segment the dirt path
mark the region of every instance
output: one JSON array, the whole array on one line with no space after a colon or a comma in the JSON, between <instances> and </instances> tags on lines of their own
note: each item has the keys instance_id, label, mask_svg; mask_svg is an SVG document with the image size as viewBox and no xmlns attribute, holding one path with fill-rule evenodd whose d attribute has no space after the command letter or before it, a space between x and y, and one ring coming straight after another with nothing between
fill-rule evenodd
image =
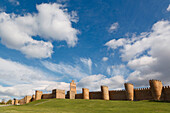
<instances>
[{"instance_id":1,"label":"dirt path","mask_svg":"<svg viewBox=\"0 0 170 113\"><path fill-rule=\"evenodd\" d=\"M0 105L0 107L11 106L13 105Z\"/></svg>"},{"instance_id":2,"label":"dirt path","mask_svg":"<svg viewBox=\"0 0 170 113\"><path fill-rule=\"evenodd\" d=\"M38 105L49 102L50 101L52 100L47 100L49 101L45 101L40 103L35 104L35 106Z\"/></svg>"}]
</instances>

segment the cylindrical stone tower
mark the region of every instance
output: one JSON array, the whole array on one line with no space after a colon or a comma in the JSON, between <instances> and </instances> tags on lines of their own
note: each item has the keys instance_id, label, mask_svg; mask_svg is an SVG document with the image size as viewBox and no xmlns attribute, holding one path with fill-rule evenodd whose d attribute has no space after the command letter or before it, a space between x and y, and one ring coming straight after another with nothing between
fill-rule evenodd
<instances>
[{"instance_id":1,"label":"cylindrical stone tower","mask_svg":"<svg viewBox=\"0 0 170 113\"><path fill-rule=\"evenodd\" d=\"M109 100L109 90L107 86L101 86L102 96L103 100Z\"/></svg>"},{"instance_id":2,"label":"cylindrical stone tower","mask_svg":"<svg viewBox=\"0 0 170 113\"><path fill-rule=\"evenodd\" d=\"M152 95L154 100L160 100L161 95L162 91L162 82L158 80L149 80L150 88Z\"/></svg>"},{"instance_id":3,"label":"cylindrical stone tower","mask_svg":"<svg viewBox=\"0 0 170 113\"><path fill-rule=\"evenodd\" d=\"M14 105L18 105L18 100L16 98L14 101Z\"/></svg>"},{"instance_id":4,"label":"cylindrical stone tower","mask_svg":"<svg viewBox=\"0 0 170 113\"><path fill-rule=\"evenodd\" d=\"M134 99L134 89L133 84L129 83L126 83L124 84L126 92L126 96L127 100L133 101Z\"/></svg>"},{"instance_id":5,"label":"cylindrical stone tower","mask_svg":"<svg viewBox=\"0 0 170 113\"><path fill-rule=\"evenodd\" d=\"M89 89L85 88L82 88L83 95L83 99L89 99Z\"/></svg>"},{"instance_id":6,"label":"cylindrical stone tower","mask_svg":"<svg viewBox=\"0 0 170 113\"><path fill-rule=\"evenodd\" d=\"M14 98L12 101L12 105L14 105L14 100L15 102Z\"/></svg>"}]
</instances>

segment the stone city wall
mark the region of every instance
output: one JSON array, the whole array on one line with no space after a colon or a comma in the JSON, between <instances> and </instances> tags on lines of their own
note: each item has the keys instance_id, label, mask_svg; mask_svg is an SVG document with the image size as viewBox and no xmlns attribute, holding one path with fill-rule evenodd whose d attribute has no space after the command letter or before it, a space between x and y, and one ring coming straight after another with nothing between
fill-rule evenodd
<instances>
[{"instance_id":1,"label":"stone city wall","mask_svg":"<svg viewBox=\"0 0 170 113\"><path fill-rule=\"evenodd\" d=\"M70 85L72 85L75 87L70 87L70 91L67 91L67 93L65 96L65 90L56 89L52 90L52 93L48 94L43 94L43 92L41 91L35 91L35 95L30 96L26 96L22 99L18 101L19 100L15 99L11 103L15 105L19 104L21 105L26 104L33 101L43 99L50 99L54 98L61 99L94 99L113 100L127 100L131 101L136 100L134 101L145 100L149 100L166 101L170 101L170 87L168 86L163 86L161 81L157 80L150 80L149 83L150 87L148 88L134 88L133 84L129 83L125 83L124 86L125 86L125 90L113 90L109 91L109 88L106 86L101 86L101 91L91 91L90 93L88 88L82 88L82 93L78 94L76 94L76 85L73 80Z\"/></svg>"},{"instance_id":2,"label":"stone city wall","mask_svg":"<svg viewBox=\"0 0 170 113\"><path fill-rule=\"evenodd\" d=\"M163 86L162 91L163 89L162 94L162 95L161 99L165 101L170 101L170 86Z\"/></svg>"},{"instance_id":3,"label":"stone city wall","mask_svg":"<svg viewBox=\"0 0 170 113\"><path fill-rule=\"evenodd\" d=\"M19 104L21 105L25 104L25 102L24 98L19 100Z\"/></svg>"},{"instance_id":4,"label":"stone city wall","mask_svg":"<svg viewBox=\"0 0 170 113\"><path fill-rule=\"evenodd\" d=\"M42 99L52 99L53 98L53 94L43 94L42 97Z\"/></svg>"},{"instance_id":5,"label":"stone city wall","mask_svg":"<svg viewBox=\"0 0 170 113\"><path fill-rule=\"evenodd\" d=\"M76 94L75 97L75 99L83 99L83 94Z\"/></svg>"},{"instance_id":6,"label":"stone city wall","mask_svg":"<svg viewBox=\"0 0 170 113\"><path fill-rule=\"evenodd\" d=\"M67 91L66 98L67 99L75 99L76 97L75 96L75 92L73 91Z\"/></svg>"},{"instance_id":7,"label":"stone city wall","mask_svg":"<svg viewBox=\"0 0 170 113\"><path fill-rule=\"evenodd\" d=\"M141 100L152 100L153 99L152 94L150 90L150 88L136 88L138 89L134 89L134 96L135 100L138 100L136 101Z\"/></svg>"},{"instance_id":8,"label":"stone city wall","mask_svg":"<svg viewBox=\"0 0 170 113\"><path fill-rule=\"evenodd\" d=\"M54 98L61 99L65 99L65 90L56 89L52 90L53 99Z\"/></svg>"},{"instance_id":9,"label":"stone city wall","mask_svg":"<svg viewBox=\"0 0 170 113\"><path fill-rule=\"evenodd\" d=\"M89 98L92 99L102 99L102 92L101 91L97 91L95 92L89 92Z\"/></svg>"},{"instance_id":10,"label":"stone city wall","mask_svg":"<svg viewBox=\"0 0 170 113\"><path fill-rule=\"evenodd\" d=\"M24 99L24 101L26 104L31 102L32 96L25 96Z\"/></svg>"},{"instance_id":11,"label":"stone city wall","mask_svg":"<svg viewBox=\"0 0 170 113\"><path fill-rule=\"evenodd\" d=\"M124 90L111 90L113 91L109 91L109 94L110 100L126 100L126 91Z\"/></svg>"}]
</instances>

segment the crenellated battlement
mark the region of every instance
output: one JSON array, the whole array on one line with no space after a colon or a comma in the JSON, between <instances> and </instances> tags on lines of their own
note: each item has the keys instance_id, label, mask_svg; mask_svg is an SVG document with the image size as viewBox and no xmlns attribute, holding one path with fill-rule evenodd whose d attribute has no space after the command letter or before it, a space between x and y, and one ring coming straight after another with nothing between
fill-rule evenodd
<instances>
[{"instance_id":1,"label":"crenellated battlement","mask_svg":"<svg viewBox=\"0 0 170 113\"><path fill-rule=\"evenodd\" d=\"M170 86L163 86L163 89L169 89L170 87Z\"/></svg>"},{"instance_id":2,"label":"crenellated battlement","mask_svg":"<svg viewBox=\"0 0 170 113\"><path fill-rule=\"evenodd\" d=\"M134 84L131 83L124 83L124 85L129 85L127 84L132 85Z\"/></svg>"},{"instance_id":3,"label":"crenellated battlement","mask_svg":"<svg viewBox=\"0 0 170 113\"><path fill-rule=\"evenodd\" d=\"M162 82L160 80L152 79L148 81L150 82L157 81L158 82Z\"/></svg>"},{"instance_id":4,"label":"crenellated battlement","mask_svg":"<svg viewBox=\"0 0 170 113\"><path fill-rule=\"evenodd\" d=\"M144 88L136 88L133 90L137 91L150 90L150 88L148 87Z\"/></svg>"},{"instance_id":5,"label":"crenellated battlement","mask_svg":"<svg viewBox=\"0 0 170 113\"><path fill-rule=\"evenodd\" d=\"M125 92L127 90L112 90L108 92L116 92L114 93L119 92Z\"/></svg>"}]
</instances>

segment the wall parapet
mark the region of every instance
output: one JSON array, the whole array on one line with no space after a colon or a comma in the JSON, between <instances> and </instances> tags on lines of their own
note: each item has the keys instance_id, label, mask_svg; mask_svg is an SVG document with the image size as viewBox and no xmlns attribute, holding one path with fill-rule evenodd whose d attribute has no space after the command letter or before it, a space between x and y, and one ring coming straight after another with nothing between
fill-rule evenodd
<instances>
[{"instance_id":1,"label":"wall parapet","mask_svg":"<svg viewBox=\"0 0 170 113\"><path fill-rule=\"evenodd\" d=\"M139 91L146 90L150 90L150 88L148 87L146 88L137 88L133 89L136 91L141 90Z\"/></svg>"},{"instance_id":2,"label":"wall parapet","mask_svg":"<svg viewBox=\"0 0 170 113\"><path fill-rule=\"evenodd\" d=\"M166 89L170 88L170 86L163 86L164 89Z\"/></svg>"}]
</instances>

